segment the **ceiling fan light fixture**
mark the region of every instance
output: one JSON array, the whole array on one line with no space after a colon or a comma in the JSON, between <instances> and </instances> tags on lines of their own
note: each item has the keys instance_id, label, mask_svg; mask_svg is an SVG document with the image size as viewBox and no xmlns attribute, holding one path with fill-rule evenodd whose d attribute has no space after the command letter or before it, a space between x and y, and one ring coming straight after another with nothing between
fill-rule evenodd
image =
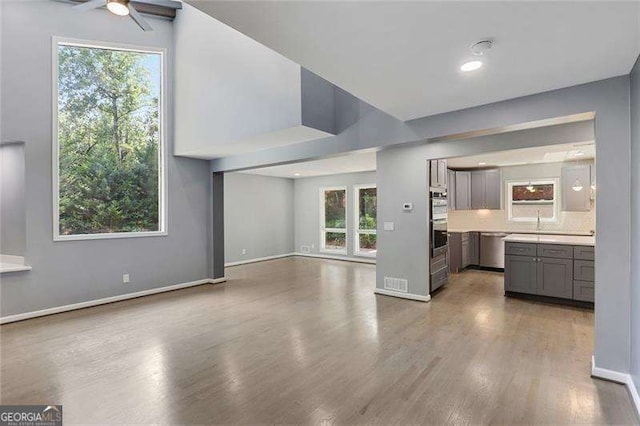
<instances>
[{"instance_id":1,"label":"ceiling fan light fixture","mask_svg":"<svg viewBox=\"0 0 640 426\"><path fill-rule=\"evenodd\" d=\"M125 16L129 15L130 11L128 6L129 0L107 0L107 9L112 13L119 16Z\"/></svg>"}]
</instances>

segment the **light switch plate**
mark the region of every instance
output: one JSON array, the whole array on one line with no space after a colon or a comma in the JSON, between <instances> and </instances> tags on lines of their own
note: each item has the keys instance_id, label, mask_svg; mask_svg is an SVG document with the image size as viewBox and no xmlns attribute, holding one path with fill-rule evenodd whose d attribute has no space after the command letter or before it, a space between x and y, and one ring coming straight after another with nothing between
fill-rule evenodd
<instances>
[{"instance_id":1,"label":"light switch plate","mask_svg":"<svg viewBox=\"0 0 640 426\"><path fill-rule=\"evenodd\" d=\"M384 222L384 230L387 231L394 231L394 222Z\"/></svg>"}]
</instances>

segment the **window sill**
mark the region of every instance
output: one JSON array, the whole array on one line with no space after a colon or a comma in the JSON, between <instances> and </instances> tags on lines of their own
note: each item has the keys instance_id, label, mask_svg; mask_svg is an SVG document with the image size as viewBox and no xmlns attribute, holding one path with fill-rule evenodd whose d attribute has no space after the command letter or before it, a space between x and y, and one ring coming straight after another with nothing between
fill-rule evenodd
<instances>
[{"instance_id":1,"label":"window sill","mask_svg":"<svg viewBox=\"0 0 640 426\"><path fill-rule=\"evenodd\" d=\"M346 256L348 255L346 250L337 250L325 249L321 249L320 248L319 253L331 254L338 255L342 255Z\"/></svg>"},{"instance_id":2,"label":"window sill","mask_svg":"<svg viewBox=\"0 0 640 426\"><path fill-rule=\"evenodd\" d=\"M142 232L120 233L87 234L75 235L54 235L53 242L71 241L94 240L112 239L129 238L156 237L163 237L169 234L165 231L152 231L150 232Z\"/></svg>"},{"instance_id":3,"label":"window sill","mask_svg":"<svg viewBox=\"0 0 640 426\"><path fill-rule=\"evenodd\" d=\"M32 270L31 266L25 264L24 257L20 256L6 255L0 255L0 273L19 272Z\"/></svg>"},{"instance_id":4,"label":"window sill","mask_svg":"<svg viewBox=\"0 0 640 426\"><path fill-rule=\"evenodd\" d=\"M377 256L377 250L375 253L359 252L354 253L354 256L360 257L371 258L375 259Z\"/></svg>"}]
</instances>

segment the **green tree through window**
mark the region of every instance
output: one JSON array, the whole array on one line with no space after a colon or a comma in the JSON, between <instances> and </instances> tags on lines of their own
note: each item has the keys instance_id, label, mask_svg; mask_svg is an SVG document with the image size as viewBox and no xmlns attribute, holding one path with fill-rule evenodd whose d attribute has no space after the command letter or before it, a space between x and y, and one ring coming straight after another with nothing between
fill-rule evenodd
<instances>
[{"instance_id":1,"label":"green tree through window","mask_svg":"<svg viewBox=\"0 0 640 426\"><path fill-rule=\"evenodd\" d=\"M58 135L59 163L59 234L64 235L159 231L161 226L159 185L160 167L160 124L161 54L148 53L60 44L58 48Z\"/></svg>"}]
</instances>

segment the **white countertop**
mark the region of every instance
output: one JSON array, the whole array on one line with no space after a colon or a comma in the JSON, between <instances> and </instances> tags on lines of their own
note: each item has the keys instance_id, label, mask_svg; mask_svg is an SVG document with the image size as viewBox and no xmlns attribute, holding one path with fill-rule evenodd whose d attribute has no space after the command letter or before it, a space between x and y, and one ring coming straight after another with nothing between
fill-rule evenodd
<instances>
[{"instance_id":1,"label":"white countertop","mask_svg":"<svg viewBox=\"0 0 640 426\"><path fill-rule=\"evenodd\" d=\"M588 246L595 246L595 237L591 236L571 236L567 235L531 234L511 234L503 239L503 241L508 242L538 243L551 244L579 245Z\"/></svg>"},{"instance_id":2,"label":"white countertop","mask_svg":"<svg viewBox=\"0 0 640 426\"><path fill-rule=\"evenodd\" d=\"M512 230L496 229L498 230L490 229L482 229L474 228L476 229L453 228L448 228L448 232L455 233L477 232L498 233L505 233L512 234L516 233L521 234L533 234L556 235L565 235L588 236L592 236L592 234L588 232L559 231L538 231L534 230L530 231L526 230Z\"/></svg>"}]
</instances>

